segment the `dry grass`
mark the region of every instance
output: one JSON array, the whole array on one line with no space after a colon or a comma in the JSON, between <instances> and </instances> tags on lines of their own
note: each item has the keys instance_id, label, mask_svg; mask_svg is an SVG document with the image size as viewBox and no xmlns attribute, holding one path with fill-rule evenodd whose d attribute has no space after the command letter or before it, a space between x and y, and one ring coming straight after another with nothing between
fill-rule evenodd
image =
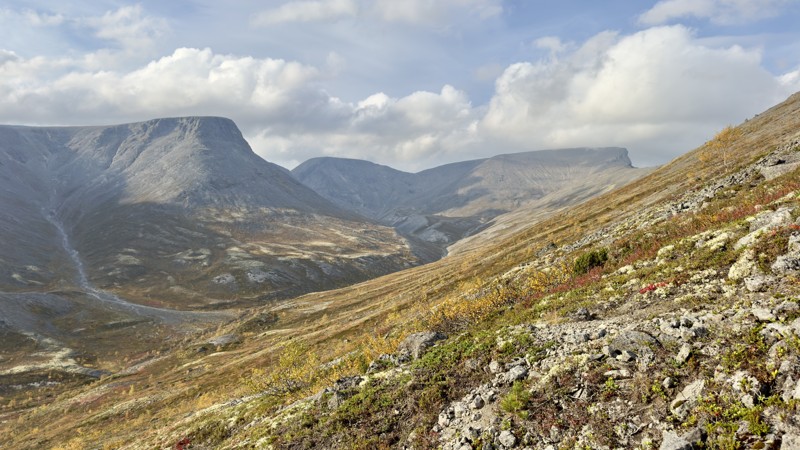
<instances>
[{"instance_id":1,"label":"dry grass","mask_svg":"<svg viewBox=\"0 0 800 450\"><path fill-rule=\"evenodd\" d=\"M275 401L257 403L261 409L249 412L263 418L299 397L311 393L339 375L353 373L376 355L393 349L400 337L421 327L455 323L468 324L484 319L506 304L522 300L516 287L497 283L498 277L525 262L549 244L566 245L597 229L597 224L618 223L637 216L645 208L694 190L720 172L718 165L703 159L705 146L622 188L551 217L483 248L457 255L426 265L334 291L311 294L264 308L262 312L277 315L278 321L261 330L249 328L246 340L237 349L219 354L200 354L189 344L179 346L158 362L122 379L109 378L64 394L44 406L19 413L19 420L0 424L0 431L12 449L80 446L101 448L108 443L123 443L119 448L170 447L192 429L200 409L253 392L242 382L263 383L257 390L298 380L302 388L284 390L285 394ZM738 127L738 137L726 148L725 163L731 170L746 165L778 145L800 128L800 94ZM565 274L575 255L559 255L567 265L546 271L542 268L532 269L526 289L530 297L575 289L595 281L600 272L591 272L583 278ZM751 211L731 209L687 219L664 239L744 216ZM617 265L654 254L661 242L652 239L643 245L632 245L624 259L612 261ZM316 370L320 364L344 357L330 372ZM96 398L91 403L76 407L75 398ZM237 332L238 323L232 323L218 332ZM121 389L114 387L120 380L128 383ZM286 347L289 340L298 347ZM119 405L130 405L126 411Z\"/></svg>"}]
</instances>

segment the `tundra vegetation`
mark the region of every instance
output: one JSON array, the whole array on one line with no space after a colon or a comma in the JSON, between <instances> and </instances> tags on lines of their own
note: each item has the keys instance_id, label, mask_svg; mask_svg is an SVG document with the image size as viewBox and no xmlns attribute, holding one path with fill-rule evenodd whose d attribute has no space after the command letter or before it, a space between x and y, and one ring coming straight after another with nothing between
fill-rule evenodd
<instances>
[{"instance_id":1,"label":"tundra vegetation","mask_svg":"<svg viewBox=\"0 0 800 450\"><path fill-rule=\"evenodd\" d=\"M211 448L686 448L788 448L800 439L800 429L795 421L800 400L800 272L800 222L800 155L800 94L724 134L723 169L707 160L710 143L624 187L503 238L485 248L339 290L308 295L252 313L200 338L188 339L161 355L142 355L140 370L111 376L61 394L45 405L32 406L23 399L4 407L2 431L14 448L166 448L189 438L193 445ZM444 336L414 359L397 351L399 345L422 331ZM199 353L198 344L224 332L242 335L240 343ZM254 326L257 315L276 314L277 320Z\"/></svg>"}]
</instances>

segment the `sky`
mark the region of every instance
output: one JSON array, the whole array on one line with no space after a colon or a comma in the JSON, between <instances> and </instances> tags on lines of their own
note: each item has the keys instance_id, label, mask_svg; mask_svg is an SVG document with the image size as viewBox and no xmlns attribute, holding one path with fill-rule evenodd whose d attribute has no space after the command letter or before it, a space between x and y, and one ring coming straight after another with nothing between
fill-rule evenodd
<instances>
[{"instance_id":1,"label":"sky","mask_svg":"<svg viewBox=\"0 0 800 450\"><path fill-rule=\"evenodd\" d=\"M445 163L522 151L575 147L625 146L636 166L660 165L702 144L725 126L738 124L800 90L800 0L564 0L230 0L115 1L3 0L0 4L0 123L28 125L104 125L178 116L227 116L235 121L257 155L289 169L312 157L331 156L364 159L413 172Z\"/></svg>"}]
</instances>

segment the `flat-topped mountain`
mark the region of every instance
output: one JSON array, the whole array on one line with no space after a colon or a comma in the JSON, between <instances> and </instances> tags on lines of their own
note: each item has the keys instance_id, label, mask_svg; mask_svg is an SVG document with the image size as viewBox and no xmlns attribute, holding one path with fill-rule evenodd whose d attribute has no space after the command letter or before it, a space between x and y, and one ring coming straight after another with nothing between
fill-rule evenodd
<instances>
[{"instance_id":1,"label":"flat-topped mountain","mask_svg":"<svg viewBox=\"0 0 800 450\"><path fill-rule=\"evenodd\" d=\"M298 180L341 207L395 227L404 234L437 244L442 248L476 233L492 224L493 219L503 214L529 208L561 207L582 201L613 186L620 186L648 172L633 167L624 148L575 148L509 154L440 166L417 173L408 173L366 161L328 157L312 159L295 168L292 173Z\"/></svg>"}]
</instances>

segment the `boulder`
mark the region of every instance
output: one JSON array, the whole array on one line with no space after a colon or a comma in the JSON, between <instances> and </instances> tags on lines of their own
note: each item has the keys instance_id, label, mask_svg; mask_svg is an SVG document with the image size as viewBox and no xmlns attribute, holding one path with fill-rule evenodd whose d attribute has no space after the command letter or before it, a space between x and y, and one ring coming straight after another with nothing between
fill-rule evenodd
<instances>
[{"instance_id":1,"label":"boulder","mask_svg":"<svg viewBox=\"0 0 800 450\"><path fill-rule=\"evenodd\" d=\"M761 275L755 275L753 276L749 276L744 278L744 283L747 290L754 293L766 291L770 285L774 282L774 278Z\"/></svg>"},{"instance_id":2,"label":"boulder","mask_svg":"<svg viewBox=\"0 0 800 450\"><path fill-rule=\"evenodd\" d=\"M765 211L758 214L750 224L750 230L751 232L763 229L772 229L788 225L792 223L791 208L783 207L775 211Z\"/></svg>"},{"instance_id":3,"label":"boulder","mask_svg":"<svg viewBox=\"0 0 800 450\"><path fill-rule=\"evenodd\" d=\"M760 275L759 270L755 262L755 252L751 249L746 249L739 257L730 268L728 274L728 278L735 281L741 280L751 276Z\"/></svg>"},{"instance_id":4,"label":"boulder","mask_svg":"<svg viewBox=\"0 0 800 450\"><path fill-rule=\"evenodd\" d=\"M785 433L782 438L780 450L796 450L800 449L800 434L790 433Z\"/></svg>"},{"instance_id":5,"label":"boulder","mask_svg":"<svg viewBox=\"0 0 800 450\"><path fill-rule=\"evenodd\" d=\"M705 386L705 381L702 379L698 379L684 388L670 404L670 412L682 420L686 418L691 410L698 404Z\"/></svg>"},{"instance_id":6,"label":"boulder","mask_svg":"<svg viewBox=\"0 0 800 450\"><path fill-rule=\"evenodd\" d=\"M528 368L522 365L518 365L510 368L506 373L502 374L505 383L511 384L515 381L522 380L526 378L528 374Z\"/></svg>"},{"instance_id":7,"label":"boulder","mask_svg":"<svg viewBox=\"0 0 800 450\"><path fill-rule=\"evenodd\" d=\"M596 317L586 308L580 308L572 314L572 316L575 320L580 321L588 321L593 319Z\"/></svg>"},{"instance_id":8,"label":"boulder","mask_svg":"<svg viewBox=\"0 0 800 450\"><path fill-rule=\"evenodd\" d=\"M658 450L692 450L693 446L691 442L675 433L671 431L665 431L662 436L662 443Z\"/></svg>"},{"instance_id":9,"label":"boulder","mask_svg":"<svg viewBox=\"0 0 800 450\"><path fill-rule=\"evenodd\" d=\"M207 341L207 343L214 346L218 346L223 347L225 346L239 343L241 340L240 336L236 334L226 334L217 336Z\"/></svg>"},{"instance_id":10,"label":"boulder","mask_svg":"<svg viewBox=\"0 0 800 450\"><path fill-rule=\"evenodd\" d=\"M685 364L688 360L691 354L692 348L690 344L684 343L681 347L675 359L676 362L680 365Z\"/></svg>"},{"instance_id":11,"label":"boulder","mask_svg":"<svg viewBox=\"0 0 800 450\"><path fill-rule=\"evenodd\" d=\"M794 234L789 238L788 245L788 252L791 253L796 254L800 254L800 234Z\"/></svg>"},{"instance_id":12,"label":"boulder","mask_svg":"<svg viewBox=\"0 0 800 450\"><path fill-rule=\"evenodd\" d=\"M755 307L751 309L752 316L755 316L758 321L763 322L771 322L776 320L776 317L770 309L766 308Z\"/></svg>"},{"instance_id":13,"label":"boulder","mask_svg":"<svg viewBox=\"0 0 800 450\"><path fill-rule=\"evenodd\" d=\"M640 331L630 330L621 333L615 337L603 351L607 356L615 358L626 353L633 355L640 365L645 366L654 360L655 356L653 348L661 345L657 339L649 334Z\"/></svg>"},{"instance_id":14,"label":"boulder","mask_svg":"<svg viewBox=\"0 0 800 450\"><path fill-rule=\"evenodd\" d=\"M506 448L513 448L517 443L517 439L512 432L507 430L501 432L498 438L499 443Z\"/></svg>"},{"instance_id":15,"label":"boulder","mask_svg":"<svg viewBox=\"0 0 800 450\"><path fill-rule=\"evenodd\" d=\"M778 257L776 261L771 267L772 272L778 275L785 275L800 272L800 256L793 254L786 254Z\"/></svg>"},{"instance_id":16,"label":"boulder","mask_svg":"<svg viewBox=\"0 0 800 450\"><path fill-rule=\"evenodd\" d=\"M445 335L437 332L429 331L414 333L405 338L398 347L397 352L399 355L409 357L413 359L418 359L431 347L437 342L441 340L446 339Z\"/></svg>"}]
</instances>

